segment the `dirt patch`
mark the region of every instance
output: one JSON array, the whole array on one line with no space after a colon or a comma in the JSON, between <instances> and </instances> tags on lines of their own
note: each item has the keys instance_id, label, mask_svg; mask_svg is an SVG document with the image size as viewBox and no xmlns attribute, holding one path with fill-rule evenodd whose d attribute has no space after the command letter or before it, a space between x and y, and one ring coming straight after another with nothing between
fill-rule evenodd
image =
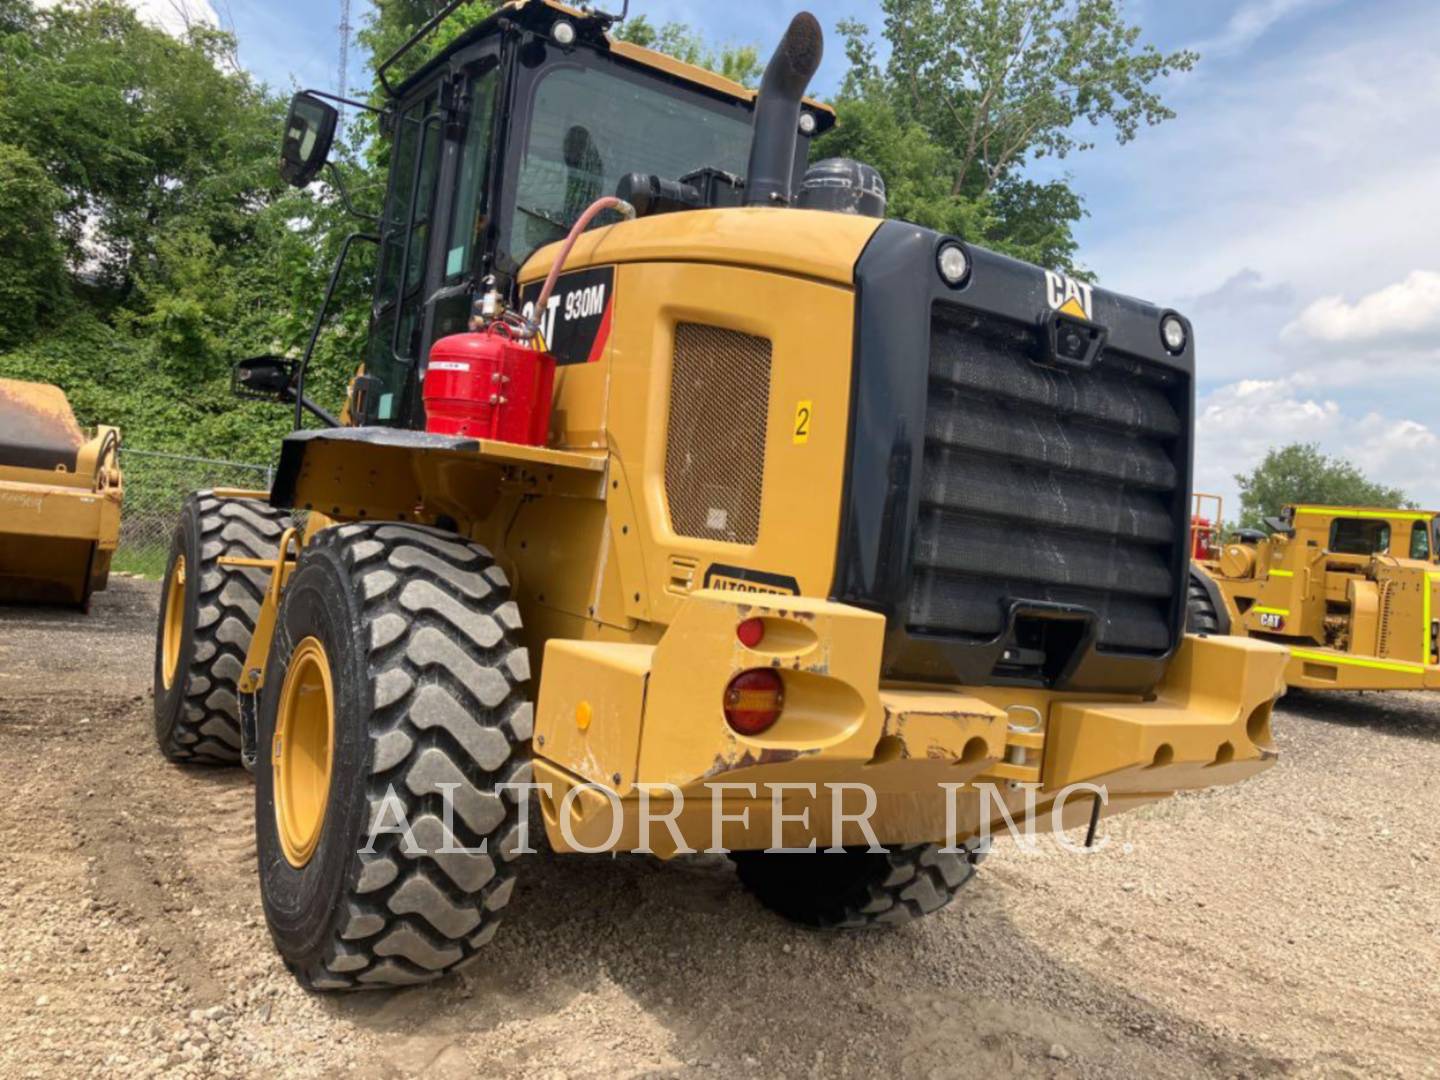
<instances>
[{"instance_id":1,"label":"dirt patch","mask_svg":"<svg viewBox=\"0 0 1440 1080\"><path fill-rule=\"evenodd\" d=\"M482 968L431 988L328 999L301 992L271 949L255 883L251 785L242 772L169 767L154 751L148 692L157 586L119 578L89 617L0 608L0 842L8 856L0 896L0 1076L138 1075L583 1076L1353 1076L1434 1074L1440 1050L1440 853L1430 816L1440 801L1440 695L1311 696L1287 701L1274 720L1282 764L1249 785L1174 800L1105 822L1108 847L1087 857L1002 843L961 901L942 915L900 932L835 938L799 931L764 912L742 890L724 859L697 857L666 865L643 857L555 859L526 867L517 899Z\"/></svg>"}]
</instances>

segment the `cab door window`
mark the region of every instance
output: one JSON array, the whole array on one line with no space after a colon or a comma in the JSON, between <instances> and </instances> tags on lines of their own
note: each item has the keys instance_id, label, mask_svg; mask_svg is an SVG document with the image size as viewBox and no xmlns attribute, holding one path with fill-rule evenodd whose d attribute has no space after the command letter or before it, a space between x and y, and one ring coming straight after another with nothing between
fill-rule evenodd
<instances>
[{"instance_id":1,"label":"cab door window","mask_svg":"<svg viewBox=\"0 0 1440 1080\"><path fill-rule=\"evenodd\" d=\"M384 385L378 404L378 421L392 424L399 419L410 372L420 350L430 232L443 133L437 109L438 95L433 91L398 116L392 152L391 181L382 219L381 257L366 366L367 373L380 379Z\"/></svg>"},{"instance_id":2,"label":"cab door window","mask_svg":"<svg viewBox=\"0 0 1440 1080\"><path fill-rule=\"evenodd\" d=\"M1410 558L1427 562L1431 557L1430 536L1430 530L1429 523L1421 521L1415 523L1412 530Z\"/></svg>"}]
</instances>

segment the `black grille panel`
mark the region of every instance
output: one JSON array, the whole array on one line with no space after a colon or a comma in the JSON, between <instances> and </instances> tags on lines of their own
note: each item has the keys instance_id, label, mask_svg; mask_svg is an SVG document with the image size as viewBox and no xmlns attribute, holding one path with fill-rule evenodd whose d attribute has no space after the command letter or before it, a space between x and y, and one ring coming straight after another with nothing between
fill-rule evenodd
<instances>
[{"instance_id":1,"label":"black grille panel","mask_svg":"<svg viewBox=\"0 0 1440 1080\"><path fill-rule=\"evenodd\" d=\"M1096 643L1101 649L1159 654L1172 647L1172 614L1176 583L1177 514L1183 515L1188 386L1183 376L1111 349L1089 371L1042 366L1034 361L1035 330L996 318L937 309L932 326L924 461L920 479L920 508L913 541L908 625L916 633L990 641L1002 633L1012 604L1061 604L1089 609L1097 614Z\"/></svg>"}]
</instances>

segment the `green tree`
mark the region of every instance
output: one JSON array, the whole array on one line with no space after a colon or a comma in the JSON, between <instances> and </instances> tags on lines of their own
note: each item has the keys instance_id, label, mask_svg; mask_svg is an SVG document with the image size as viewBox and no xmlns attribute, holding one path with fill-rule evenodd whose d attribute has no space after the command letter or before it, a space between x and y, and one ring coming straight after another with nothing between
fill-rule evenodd
<instances>
[{"instance_id":1,"label":"green tree","mask_svg":"<svg viewBox=\"0 0 1440 1080\"><path fill-rule=\"evenodd\" d=\"M1278 516L1286 505L1370 506L1384 508L1412 507L1403 490L1372 482L1353 463L1322 453L1318 445L1297 443L1270 450L1261 463L1248 473L1234 476L1241 493L1240 525L1250 528L1263 528L1266 517Z\"/></svg>"},{"instance_id":2,"label":"green tree","mask_svg":"<svg viewBox=\"0 0 1440 1080\"><path fill-rule=\"evenodd\" d=\"M678 22L668 22L657 28L650 23L644 14L639 14L621 24L616 35L619 39L669 55L684 62L707 69L748 87L756 86L764 67L758 48L753 45L724 45L716 49L688 25Z\"/></svg>"},{"instance_id":3,"label":"green tree","mask_svg":"<svg viewBox=\"0 0 1440 1080\"><path fill-rule=\"evenodd\" d=\"M40 321L66 304L69 281L55 218L65 200L64 192L46 176L43 167L24 149L0 143L0 313L0 346L16 343L34 333Z\"/></svg>"},{"instance_id":4,"label":"green tree","mask_svg":"<svg viewBox=\"0 0 1440 1080\"><path fill-rule=\"evenodd\" d=\"M58 219L73 262L87 265L118 286L126 287L138 267L153 256L158 225L181 214L203 221L217 245L228 248L247 242L246 228L255 203L272 197L280 188L272 160L281 111L279 100L225 62L235 49L231 36L197 25L182 41L140 21L128 5L110 0L83 0L0 20L23 28L0 36L0 139L27 150L66 196Z\"/></svg>"},{"instance_id":5,"label":"green tree","mask_svg":"<svg viewBox=\"0 0 1440 1080\"><path fill-rule=\"evenodd\" d=\"M377 68L443 7L441 0L375 0L366 15L364 24L357 34L358 43L371 54L372 67ZM447 18L430 37L420 43L386 75L393 86L415 72L460 34L488 17L498 5L494 0L473 0Z\"/></svg>"},{"instance_id":6,"label":"green tree","mask_svg":"<svg viewBox=\"0 0 1440 1080\"><path fill-rule=\"evenodd\" d=\"M1064 158L1095 145L1095 131L1108 126L1121 144L1134 138L1142 125L1159 123L1175 115L1153 87L1157 79L1192 68L1199 57L1187 50L1166 54L1139 42L1140 28L1125 21L1120 0L880 0L889 55L882 64L867 26L851 20L840 24L850 68L835 105L841 124L822 140L820 151L862 157L879 167L892 186L892 214L955 233L1032 261L1076 270L1073 228L1084 213L1082 201L1065 180L1036 181L1025 176L1025 165L1044 157Z\"/></svg>"}]
</instances>

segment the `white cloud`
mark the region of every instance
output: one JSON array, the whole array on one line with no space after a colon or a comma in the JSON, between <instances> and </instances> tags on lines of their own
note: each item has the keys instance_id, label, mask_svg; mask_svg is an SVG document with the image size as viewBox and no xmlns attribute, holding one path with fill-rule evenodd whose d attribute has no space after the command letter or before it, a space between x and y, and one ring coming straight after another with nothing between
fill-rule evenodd
<instances>
[{"instance_id":1,"label":"white cloud","mask_svg":"<svg viewBox=\"0 0 1440 1080\"><path fill-rule=\"evenodd\" d=\"M1198 402L1196 490L1218 493L1224 497L1230 514L1238 504L1233 475L1250 471L1271 448L1297 442L1318 442L1325 453L1350 460L1375 481L1401 488L1424 505L1440 506L1440 478L1428 465L1440 455L1440 437L1435 428L1415 420L1399 418L1374 410L1352 414L1338 401L1319 392L1309 376L1299 375L1281 379L1243 380L1221 387ZM1431 422L1440 424L1440 414Z\"/></svg>"},{"instance_id":2,"label":"white cloud","mask_svg":"<svg viewBox=\"0 0 1440 1080\"><path fill-rule=\"evenodd\" d=\"M1234 11L1218 35L1189 46L1205 57L1225 56L1244 51L1277 23L1308 8L1313 8L1334 0L1249 0Z\"/></svg>"},{"instance_id":3,"label":"white cloud","mask_svg":"<svg viewBox=\"0 0 1440 1080\"><path fill-rule=\"evenodd\" d=\"M1351 344L1389 342L1440 329L1440 273L1416 269L1403 280L1365 295L1352 304L1340 295L1325 296L1308 305L1282 332L1282 338L1291 341L1307 340L1332 344Z\"/></svg>"},{"instance_id":4,"label":"white cloud","mask_svg":"<svg viewBox=\"0 0 1440 1080\"><path fill-rule=\"evenodd\" d=\"M207 0L125 0L144 21L178 37L191 26L202 25L219 28L221 22L215 7ZM63 0L36 0L36 6L43 8L57 6Z\"/></svg>"}]
</instances>

